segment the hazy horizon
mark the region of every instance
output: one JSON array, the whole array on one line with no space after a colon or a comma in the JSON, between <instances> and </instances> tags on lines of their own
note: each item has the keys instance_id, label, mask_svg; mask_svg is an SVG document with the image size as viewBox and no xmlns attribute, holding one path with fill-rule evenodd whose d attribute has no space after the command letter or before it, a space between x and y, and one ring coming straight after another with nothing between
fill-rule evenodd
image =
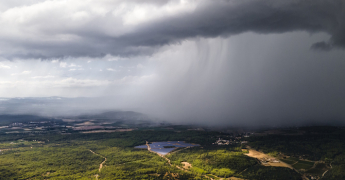
<instances>
[{"instance_id":1,"label":"hazy horizon","mask_svg":"<svg viewBox=\"0 0 345 180\"><path fill-rule=\"evenodd\" d=\"M77 114L85 112L94 113L117 110L138 112L173 123L203 124L213 126L231 125L238 126L287 126L317 124L345 124L345 50L345 2L341 0L316 0L311 2L300 0L275 1L271 0L246 0L242 1L226 0L215 1L175 0L156 1L152 0L107 1L53 0L32 0L28 1L0 2L0 24L3 28L0 32L0 114L37 114L54 116ZM50 99L46 97L61 97L62 99Z\"/></svg>"}]
</instances>

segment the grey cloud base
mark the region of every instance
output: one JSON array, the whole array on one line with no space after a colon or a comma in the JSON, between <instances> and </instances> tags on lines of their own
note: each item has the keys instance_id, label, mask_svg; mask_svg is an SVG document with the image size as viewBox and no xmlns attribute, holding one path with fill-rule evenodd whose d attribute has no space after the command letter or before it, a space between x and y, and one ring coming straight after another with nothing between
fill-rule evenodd
<instances>
[{"instance_id":1,"label":"grey cloud base","mask_svg":"<svg viewBox=\"0 0 345 180\"><path fill-rule=\"evenodd\" d=\"M88 18L81 23L77 23L69 18L53 10L39 14L26 22L21 23L16 19L6 19L6 13L12 9L3 10L2 22L4 29L17 28L9 37L7 30L0 31L1 49L0 56L7 59L41 58L46 59L69 57L99 57L107 54L123 56L142 55L149 55L155 52L159 46L181 42L187 38L229 36L247 32L253 32L261 34L280 33L295 31L326 32L332 36L328 42L316 42L311 47L316 50L329 50L336 47L345 48L345 42L345 2L341 0L316 0L312 1L296 0L277 1L271 0L255 0L233 1L229 0L213 1L202 0L197 2L193 10L133 25L128 25L124 23L120 16L113 15L112 9L106 9L102 15L84 14ZM34 1L25 9L19 9L25 18L25 12L35 11L35 4L41 3L40 6L47 6L54 9L55 3L42 1ZM68 11L71 16L82 11L89 12L87 7L82 6L75 10ZM152 1L147 1L153 6L158 8L172 1L165 1L157 4ZM118 0L111 4L115 8ZM135 4L140 1L129 1ZM70 1L72 6L74 1Z\"/></svg>"}]
</instances>

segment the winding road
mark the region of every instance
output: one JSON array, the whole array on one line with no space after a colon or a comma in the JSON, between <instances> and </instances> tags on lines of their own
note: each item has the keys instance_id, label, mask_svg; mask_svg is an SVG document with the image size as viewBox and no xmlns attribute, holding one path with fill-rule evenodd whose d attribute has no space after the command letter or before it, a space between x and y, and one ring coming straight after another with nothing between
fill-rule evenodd
<instances>
[{"instance_id":1,"label":"winding road","mask_svg":"<svg viewBox=\"0 0 345 180\"><path fill-rule=\"evenodd\" d=\"M103 164L106 162L107 158L99 154L98 154L91 150L89 150L90 152L103 158L104 158L104 161L100 164L99 171L100 172L103 167Z\"/></svg>"},{"instance_id":2,"label":"winding road","mask_svg":"<svg viewBox=\"0 0 345 180\"><path fill-rule=\"evenodd\" d=\"M94 154L103 158L104 158L104 161L100 164L99 168L99 172L101 172L102 167L103 169L103 164L106 162L107 158L99 154L98 154L91 150L89 150L90 152ZM98 180L98 176L100 175L96 174L96 176L95 174L96 180Z\"/></svg>"}]
</instances>

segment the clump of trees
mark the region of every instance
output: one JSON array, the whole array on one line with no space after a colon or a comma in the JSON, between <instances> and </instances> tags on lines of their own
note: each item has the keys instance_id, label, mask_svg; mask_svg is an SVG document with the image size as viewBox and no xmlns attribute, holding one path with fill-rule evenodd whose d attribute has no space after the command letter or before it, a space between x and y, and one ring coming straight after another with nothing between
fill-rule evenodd
<instances>
[{"instance_id":1,"label":"clump of trees","mask_svg":"<svg viewBox=\"0 0 345 180\"><path fill-rule=\"evenodd\" d=\"M195 171L201 174L211 174L215 175L219 177L230 177L245 170L245 169L257 164L257 160L253 158L244 155L242 151L241 152L241 147L235 146L222 147L216 146L211 147L198 147L190 148L177 152L179 153L174 153L168 156L174 164L180 166L182 162L186 161L192 164L192 171Z\"/></svg>"},{"instance_id":2,"label":"clump of trees","mask_svg":"<svg viewBox=\"0 0 345 180\"><path fill-rule=\"evenodd\" d=\"M258 165L249 168L239 176L246 179L257 180L302 180L302 178L300 174L288 168L281 167L277 167L265 166Z\"/></svg>"}]
</instances>

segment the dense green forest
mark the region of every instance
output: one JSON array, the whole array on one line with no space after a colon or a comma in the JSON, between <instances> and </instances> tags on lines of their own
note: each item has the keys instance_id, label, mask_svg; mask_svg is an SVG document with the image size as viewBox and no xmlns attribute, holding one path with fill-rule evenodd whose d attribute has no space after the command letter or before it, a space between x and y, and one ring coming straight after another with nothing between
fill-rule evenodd
<instances>
[{"instance_id":1,"label":"dense green forest","mask_svg":"<svg viewBox=\"0 0 345 180\"><path fill-rule=\"evenodd\" d=\"M0 167L1 179L7 180L12 179L95 179L97 175L97 179L168 179L173 177L181 179L206 179L200 175L182 171L168 164L166 160L159 156L144 149L134 149L133 146L145 143L145 140L153 140L157 141L170 140L174 140L182 138L181 134L167 131L132 131L134 132L112 133L82 134L61 135L56 134L29 136L27 137L19 135L2 135L0 146L6 148L2 150L0 157ZM210 136L207 132L203 135L198 132L188 132L183 133L184 139L194 139L190 137ZM100 173L99 166L105 160L101 156L106 157L107 159ZM93 154L91 150L99 155Z\"/></svg>"},{"instance_id":2,"label":"dense green forest","mask_svg":"<svg viewBox=\"0 0 345 180\"><path fill-rule=\"evenodd\" d=\"M21 134L4 134L0 135L0 167L1 179L7 180L16 179L113 179L209 179L206 177L227 177L234 176L246 179L281 179L284 177L292 177L297 180L300 175L285 168L270 168L259 165L257 160L244 155L240 144L225 146L212 145L219 138L224 138L230 135L213 131L191 131L181 128L172 130L161 128L153 128L147 129L143 129L126 132L102 133L85 134L76 132L69 134L52 133L31 135ZM134 146L145 144L147 140L148 142L168 141L179 141L177 140L200 144L200 147L186 148L178 149L166 157L171 158L171 166L166 159L144 149L135 149ZM181 170L175 166L180 166L183 161L190 162L193 167L189 170ZM100 164L102 164L102 168L99 172Z\"/></svg>"},{"instance_id":3,"label":"dense green forest","mask_svg":"<svg viewBox=\"0 0 345 180\"><path fill-rule=\"evenodd\" d=\"M302 180L301 175L293 170L289 169L290 168L278 167L271 167L257 165L247 169L246 171L242 173L240 177L242 177L246 179L255 180Z\"/></svg>"},{"instance_id":4,"label":"dense green forest","mask_svg":"<svg viewBox=\"0 0 345 180\"><path fill-rule=\"evenodd\" d=\"M241 149L241 146L234 146L214 147L198 147L194 148L186 149L177 153L168 155L172 162L177 165L181 165L181 162L187 162L191 163L192 167L190 170L196 172L200 174L209 174L224 178L233 176L246 179L255 180L301 180L301 175L293 170L287 168L277 167L269 167L263 166L255 159L244 155Z\"/></svg>"},{"instance_id":5,"label":"dense green forest","mask_svg":"<svg viewBox=\"0 0 345 180\"><path fill-rule=\"evenodd\" d=\"M167 157L171 159L172 163L177 165L181 165L181 162L188 162L192 164L192 171L194 171L203 174L210 174L215 175L219 177L230 177L241 172L250 167L258 163L256 159L243 155L242 151L240 146L233 146L231 147L201 147L189 148L179 152L180 153L173 153L167 156Z\"/></svg>"}]
</instances>

